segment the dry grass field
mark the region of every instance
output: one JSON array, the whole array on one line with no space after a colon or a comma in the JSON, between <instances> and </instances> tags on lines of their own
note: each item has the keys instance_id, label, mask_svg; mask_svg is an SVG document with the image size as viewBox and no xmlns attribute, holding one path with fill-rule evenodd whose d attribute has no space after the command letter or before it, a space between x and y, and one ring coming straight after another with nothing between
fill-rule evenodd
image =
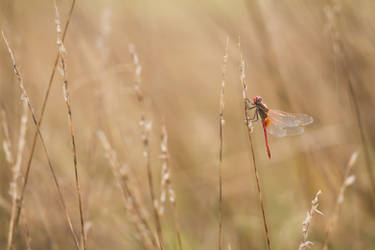
<instances>
[{"instance_id":1,"label":"dry grass field","mask_svg":"<svg viewBox=\"0 0 375 250\"><path fill-rule=\"evenodd\" d=\"M280 250L301 249L375 249L375 107L375 2L370 0L310 0L176 1L62 0L52 1L0 0L0 125L0 249L98 250L103 249L217 250L268 249ZM268 135L272 157L268 159L261 121L254 122L251 134L245 123L243 89L245 83L249 99L259 95L270 108L311 115L314 119L302 135L279 138Z\"/></svg>"}]
</instances>

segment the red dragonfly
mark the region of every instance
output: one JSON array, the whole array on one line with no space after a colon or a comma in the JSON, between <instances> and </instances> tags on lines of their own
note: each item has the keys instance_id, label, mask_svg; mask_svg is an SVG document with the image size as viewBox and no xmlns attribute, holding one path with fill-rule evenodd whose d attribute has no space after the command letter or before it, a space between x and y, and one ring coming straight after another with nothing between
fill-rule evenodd
<instances>
[{"instance_id":1,"label":"red dragonfly","mask_svg":"<svg viewBox=\"0 0 375 250\"><path fill-rule=\"evenodd\" d=\"M257 121L260 117L262 122L262 126L263 126L268 157L271 158L271 154L269 145L267 137L267 132L272 135L279 137L299 135L304 132L303 126L309 125L313 122L313 118L310 116L305 114L291 113L287 113L282 111L270 109L262 102L262 96L255 96L252 101L248 100L248 105L247 110L255 109L254 116L249 120L253 122Z\"/></svg>"}]
</instances>

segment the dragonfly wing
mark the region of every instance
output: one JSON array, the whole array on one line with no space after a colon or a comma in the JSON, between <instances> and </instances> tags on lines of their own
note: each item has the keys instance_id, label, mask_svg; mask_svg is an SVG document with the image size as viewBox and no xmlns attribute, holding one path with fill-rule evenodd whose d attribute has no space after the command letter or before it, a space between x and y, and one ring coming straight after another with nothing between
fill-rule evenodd
<instances>
[{"instance_id":1,"label":"dragonfly wing","mask_svg":"<svg viewBox=\"0 0 375 250\"><path fill-rule=\"evenodd\" d=\"M286 135L289 136L293 136L300 135L304 133L304 128L302 127L289 127L285 128L286 131Z\"/></svg>"},{"instance_id":2,"label":"dragonfly wing","mask_svg":"<svg viewBox=\"0 0 375 250\"><path fill-rule=\"evenodd\" d=\"M287 131L285 128L284 124L276 120L270 119L269 118L269 122L267 124L266 128L268 133L274 136L279 137L283 137L287 135Z\"/></svg>"},{"instance_id":3,"label":"dragonfly wing","mask_svg":"<svg viewBox=\"0 0 375 250\"><path fill-rule=\"evenodd\" d=\"M279 122L284 124L285 127L294 127L305 126L312 123L314 119L310 116L305 114L293 113L289 113L278 110L268 110L268 115L271 119L279 121Z\"/></svg>"}]
</instances>

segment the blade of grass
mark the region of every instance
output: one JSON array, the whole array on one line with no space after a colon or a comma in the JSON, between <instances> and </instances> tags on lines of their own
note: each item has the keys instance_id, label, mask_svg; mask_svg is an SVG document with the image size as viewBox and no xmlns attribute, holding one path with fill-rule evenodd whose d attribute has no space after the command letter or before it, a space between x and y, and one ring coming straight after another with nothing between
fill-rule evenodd
<instances>
[{"instance_id":1,"label":"blade of grass","mask_svg":"<svg viewBox=\"0 0 375 250\"><path fill-rule=\"evenodd\" d=\"M219 186L219 212L219 216L218 220L219 220L218 243L218 250L222 250L223 239L222 235L223 229L223 224L222 219L223 221L222 207L223 199L222 195L223 191L222 182L222 173L223 151L223 127L225 122L224 117L224 98L225 78L227 67L228 55L229 37L227 37L226 42L225 49L225 53L223 61L222 72L222 78L220 95L220 99L219 122L219 160L218 164Z\"/></svg>"}]
</instances>

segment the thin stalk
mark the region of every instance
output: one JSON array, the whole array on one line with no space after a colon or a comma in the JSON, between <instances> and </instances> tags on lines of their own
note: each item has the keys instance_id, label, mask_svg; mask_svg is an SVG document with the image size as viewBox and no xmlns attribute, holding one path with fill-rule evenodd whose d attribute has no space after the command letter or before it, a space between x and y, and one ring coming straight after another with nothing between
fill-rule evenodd
<instances>
[{"instance_id":1,"label":"thin stalk","mask_svg":"<svg viewBox=\"0 0 375 250\"><path fill-rule=\"evenodd\" d=\"M223 61L222 73L222 77L220 97L220 101L219 122L219 160L218 164L219 186L219 215L218 220L219 220L218 243L218 250L222 250L223 239L222 235L223 229L223 216L222 207L223 199L222 195L223 191L222 182L222 173L223 151L223 128L225 120L224 119L224 96L225 80L225 76L227 68L228 52L229 41L229 37L227 37L226 42L225 49L225 53Z\"/></svg>"},{"instance_id":2,"label":"thin stalk","mask_svg":"<svg viewBox=\"0 0 375 250\"><path fill-rule=\"evenodd\" d=\"M57 189L59 198L67 221L68 226L78 250L80 249L77 237L74 231L72 224L71 219L68 213L65 201L63 197L61 189L53 166L46 147L43 137L39 128L38 123L37 117L34 110L32 106L28 95L24 87L23 80L22 76L19 71L16 63L13 51L11 49L9 44L3 31L2 30L2 35L3 39L6 44L10 56L12 60L13 65L13 69L19 84L19 87L21 91L21 95L22 101L26 103L30 112L39 137L42 145L43 151L46 157L55 184Z\"/></svg>"},{"instance_id":3,"label":"thin stalk","mask_svg":"<svg viewBox=\"0 0 375 250\"><path fill-rule=\"evenodd\" d=\"M67 108L68 120L70 131L72 143L73 163L74 167L75 179L75 183L79 206L80 219L81 229L81 238L83 245L83 249L85 250L87 249L85 228L85 224L83 211L81 194L77 164L77 151L76 146L75 133L73 125L71 105L69 90L69 86L67 78L67 70L65 58L65 53L66 53L64 45L62 41L61 28L58 8L55 0L54 2L56 13L57 42L62 71L63 81L63 88L64 100Z\"/></svg>"},{"instance_id":4,"label":"thin stalk","mask_svg":"<svg viewBox=\"0 0 375 250\"><path fill-rule=\"evenodd\" d=\"M264 223L265 235L266 233L267 246L268 250L271 250L270 234L269 231L266 218L263 200L263 195L260 184L260 180L258 171L255 158L255 154L254 152L252 138L251 133L251 127L250 129L248 124L247 126L248 133L249 145L250 145L253 162L253 166L256 180L257 188L259 196L259 201L261 208L263 221Z\"/></svg>"},{"instance_id":5,"label":"thin stalk","mask_svg":"<svg viewBox=\"0 0 375 250\"><path fill-rule=\"evenodd\" d=\"M135 69L134 78L134 88L136 95L138 103L141 109L140 125L142 128L142 133L141 137L143 145L144 152L143 153L146 161L146 165L149 190L151 198L154 217L155 220L160 250L164 250L164 244L162 231L162 227L158 211L156 198L154 189L152 173L151 168L151 163L149 145L149 136L152 126L152 122L147 120L145 114L144 94L140 85L141 83L141 75L142 67L135 49L134 45L129 45L129 51L132 58Z\"/></svg>"},{"instance_id":6,"label":"thin stalk","mask_svg":"<svg viewBox=\"0 0 375 250\"><path fill-rule=\"evenodd\" d=\"M18 204L17 210L16 221L15 225L18 225L19 219L21 214L24 196L31 168L31 164L33 159L34 154L38 137L38 131L42 123L47 103L52 85L59 59L59 52L58 52L53 66L51 74L46 92L43 101L40 117L37 123L37 127L33 137L33 141L29 158L28 159L26 170L20 196L20 200ZM66 35L70 22L75 5L76 0L72 0L71 8L70 9L61 40L64 42Z\"/></svg>"},{"instance_id":7,"label":"thin stalk","mask_svg":"<svg viewBox=\"0 0 375 250\"><path fill-rule=\"evenodd\" d=\"M248 99L247 94L247 87L245 71L245 61L242 54L241 55L241 73L240 77L243 89L243 94L245 118L245 124L247 128L248 138L249 144L250 146L253 163L253 168L254 170L257 187L259 198L260 207L261 207L263 221L266 238L267 244L267 250L271 250L271 246L270 235L267 223L264 206L263 198L263 194L260 183L260 179L258 169L256 164L256 160L254 151L252 138L251 134L253 129L251 121L248 116L247 107L248 109L247 102ZM239 48L240 46L240 41L239 43Z\"/></svg>"}]
</instances>

